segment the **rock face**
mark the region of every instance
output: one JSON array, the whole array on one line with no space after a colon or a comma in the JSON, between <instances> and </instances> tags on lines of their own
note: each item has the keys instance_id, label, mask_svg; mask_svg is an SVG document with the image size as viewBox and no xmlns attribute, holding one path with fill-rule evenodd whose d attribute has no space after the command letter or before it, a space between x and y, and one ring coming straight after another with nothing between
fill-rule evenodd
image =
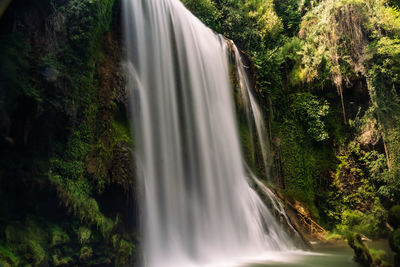
<instances>
[{"instance_id":1,"label":"rock face","mask_svg":"<svg viewBox=\"0 0 400 267\"><path fill-rule=\"evenodd\" d=\"M0 149L0 266L129 266L134 260L136 241L136 203L132 153L133 143L129 124L126 117L127 107L124 77L120 63L120 48L119 1L110 0L25 1L14 0L1 18L0 33Z\"/></svg>"}]
</instances>

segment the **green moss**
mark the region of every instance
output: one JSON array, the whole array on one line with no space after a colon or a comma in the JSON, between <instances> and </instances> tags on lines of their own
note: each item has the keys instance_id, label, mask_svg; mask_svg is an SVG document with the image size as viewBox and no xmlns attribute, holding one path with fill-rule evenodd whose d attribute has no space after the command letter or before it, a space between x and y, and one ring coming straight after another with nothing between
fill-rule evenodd
<instances>
[{"instance_id":1,"label":"green moss","mask_svg":"<svg viewBox=\"0 0 400 267\"><path fill-rule=\"evenodd\" d=\"M347 241L349 245L353 249L355 253L355 258L354 256L355 261L366 267L373 266L389 266L386 261L387 255L385 251L379 250L369 249L367 245L363 242L360 234L353 233L349 233L345 236L347 237Z\"/></svg>"},{"instance_id":2,"label":"green moss","mask_svg":"<svg viewBox=\"0 0 400 267\"><path fill-rule=\"evenodd\" d=\"M123 266L129 264L130 260L132 256L135 251L135 245L131 242L125 239L118 235L113 235L112 238L112 242L113 246L116 251L117 259L117 264Z\"/></svg>"},{"instance_id":3,"label":"green moss","mask_svg":"<svg viewBox=\"0 0 400 267\"><path fill-rule=\"evenodd\" d=\"M331 153L327 147L322 144L317 146L314 141L306 132L306 130L300 122L288 118L285 122L279 125L279 134L275 137L276 143L274 144L275 148L279 153L284 180L284 191L286 195L304 203L311 212L314 218L319 218L319 213L316 207L316 197L321 191L321 183L329 169L335 163L330 159Z\"/></svg>"},{"instance_id":4,"label":"green moss","mask_svg":"<svg viewBox=\"0 0 400 267\"><path fill-rule=\"evenodd\" d=\"M250 133L248 126L241 122L239 125L239 135L242 147L242 151L245 158L246 162L252 166L255 166L255 154L254 147L253 138Z\"/></svg>"},{"instance_id":5,"label":"green moss","mask_svg":"<svg viewBox=\"0 0 400 267\"><path fill-rule=\"evenodd\" d=\"M386 260L387 260L387 255L386 251L382 250L369 249L372 257L376 266L389 266L389 265Z\"/></svg>"},{"instance_id":6,"label":"green moss","mask_svg":"<svg viewBox=\"0 0 400 267\"><path fill-rule=\"evenodd\" d=\"M97 187L99 192L104 190L105 181L104 168L97 168L103 170L95 173L96 183L93 184L87 172L87 162L97 140L98 130L102 131L106 129L97 129L100 115L99 81L96 75L96 62L104 60L100 51L105 32L110 28L112 9L114 1L110 0L98 1L80 1L72 0L64 8L66 15L70 19L69 32L69 38L72 47L67 47L67 51L63 54L67 59L76 58L79 71L70 71L61 75L67 75L67 81L71 83L73 89L68 97L74 103L78 117L73 130L68 138L67 144L60 144L57 154L51 161L49 178L57 191L61 203L73 214L82 220L90 224L94 224L104 233L109 232L113 226L112 220L104 216L99 209L97 201L93 197L92 193ZM107 149L104 154L109 157L111 153ZM74 64L67 61L68 66Z\"/></svg>"},{"instance_id":7,"label":"green moss","mask_svg":"<svg viewBox=\"0 0 400 267\"><path fill-rule=\"evenodd\" d=\"M112 140L117 143L118 142L122 142L128 144L132 144L132 138L131 127L126 122L118 120L113 120L112 123L113 136Z\"/></svg>"},{"instance_id":8,"label":"green moss","mask_svg":"<svg viewBox=\"0 0 400 267\"><path fill-rule=\"evenodd\" d=\"M354 249L355 255L355 261L359 262L362 266L371 266L373 262L373 259L370 252L368 248L363 242L360 235L358 234L352 233L347 235L347 241L350 247Z\"/></svg>"},{"instance_id":9,"label":"green moss","mask_svg":"<svg viewBox=\"0 0 400 267\"><path fill-rule=\"evenodd\" d=\"M79 242L81 244L85 244L89 243L92 238L92 232L89 228L85 227L80 227L77 233Z\"/></svg>"},{"instance_id":10,"label":"green moss","mask_svg":"<svg viewBox=\"0 0 400 267\"><path fill-rule=\"evenodd\" d=\"M111 219L105 217L101 212L99 208L98 204L96 200L90 196L90 185L84 178L80 178L78 181L68 180L63 181L61 177L57 175L53 175L51 178L52 184L56 187L58 195L62 204L73 214L82 220L90 224L96 225L101 232L105 234L111 231L115 224Z\"/></svg>"}]
</instances>

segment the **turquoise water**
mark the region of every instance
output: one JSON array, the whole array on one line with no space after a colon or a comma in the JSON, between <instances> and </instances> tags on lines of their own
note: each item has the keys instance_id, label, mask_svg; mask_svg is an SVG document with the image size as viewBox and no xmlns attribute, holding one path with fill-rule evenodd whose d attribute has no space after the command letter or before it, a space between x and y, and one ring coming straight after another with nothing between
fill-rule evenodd
<instances>
[{"instance_id":1,"label":"turquoise water","mask_svg":"<svg viewBox=\"0 0 400 267\"><path fill-rule=\"evenodd\" d=\"M310 252L302 253L304 252L295 252L283 253L273 256L267 260L260 260L250 264L244 265L242 266L249 267L318 267L360 267L360 265L353 261L353 250L348 245L343 242L340 242L335 244L322 246ZM389 251L387 241L377 241L379 242L367 243L370 248L379 249ZM389 258L392 255L388 254Z\"/></svg>"}]
</instances>

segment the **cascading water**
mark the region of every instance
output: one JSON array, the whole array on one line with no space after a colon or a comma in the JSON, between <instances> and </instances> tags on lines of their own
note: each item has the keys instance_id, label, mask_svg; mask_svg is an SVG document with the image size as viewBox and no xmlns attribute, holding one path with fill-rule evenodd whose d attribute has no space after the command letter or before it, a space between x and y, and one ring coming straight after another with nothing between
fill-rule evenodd
<instances>
[{"instance_id":1,"label":"cascading water","mask_svg":"<svg viewBox=\"0 0 400 267\"><path fill-rule=\"evenodd\" d=\"M238 81L240 96L245 108L247 115L248 124L250 129L252 128L252 123L254 123L256 129L258 141L260 146L266 175L267 178L270 177L270 163L268 159L269 151L269 146L267 129L265 125L264 120L261 109L258 104L252 91L252 87L247 73L245 69L245 65L243 64L242 57L237 47L233 43L232 47L235 63Z\"/></svg>"},{"instance_id":2,"label":"cascading water","mask_svg":"<svg viewBox=\"0 0 400 267\"><path fill-rule=\"evenodd\" d=\"M243 62L241 53L234 44L231 44L237 75L237 81L239 88L240 98L247 116L247 123L250 130L255 127L259 144L261 150L266 178L270 178L270 163L268 157L270 154L270 149L268 139L268 135L261 109L254 95L246 67ZM267 201L270 207L286 226L289 231L290 231L297 242L302 246L302 238L292 224L286 213L284 206L279 198L265 185L257 178L247 165L247 171L249 178L253 181L255 185L268 200Z\"/></svg>"},{"instance_id":3,"label":"cascading water","mask_svg":"<svg viewBox=\"0 0 400 267\"><path fill-rule=\"evenodd\" d=\"M208 266L246 258L251 258L272 250L287 250L291 248L290 241L272 214L264 205L256 193L250 187L246 178L239 145L229 73L229 50L226 40L206 27L177 0L123 0L125 36L127 52L128 87L132 90L132 109L139 175L143 178L142 214L142 236L145 266L167 267Z\"/></svg>"}]
</instances>

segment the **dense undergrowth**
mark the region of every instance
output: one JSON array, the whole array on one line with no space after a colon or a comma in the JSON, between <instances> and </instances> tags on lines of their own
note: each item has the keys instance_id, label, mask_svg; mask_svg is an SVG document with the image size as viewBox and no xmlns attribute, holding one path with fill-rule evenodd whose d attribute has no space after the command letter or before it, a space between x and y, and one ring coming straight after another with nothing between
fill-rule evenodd
<instances>
[{"instance_id":1,"label":"dense undergrowth","mask_svg":"<svg viewBox=\"0 0 400 267\"><path fill-rule=\"evenodd\" d=\"M119 66L121 50L120 42L119 3L112 0L97 1L85 0L50 0L32 1L14 0L1 20L0 113L0 159L0 265L5 266L128 266L135 260L136 248L135 198L133 174L132 149L133 144L126 116L126 98L122 73Z\"/></svg>"}]
</instances>

